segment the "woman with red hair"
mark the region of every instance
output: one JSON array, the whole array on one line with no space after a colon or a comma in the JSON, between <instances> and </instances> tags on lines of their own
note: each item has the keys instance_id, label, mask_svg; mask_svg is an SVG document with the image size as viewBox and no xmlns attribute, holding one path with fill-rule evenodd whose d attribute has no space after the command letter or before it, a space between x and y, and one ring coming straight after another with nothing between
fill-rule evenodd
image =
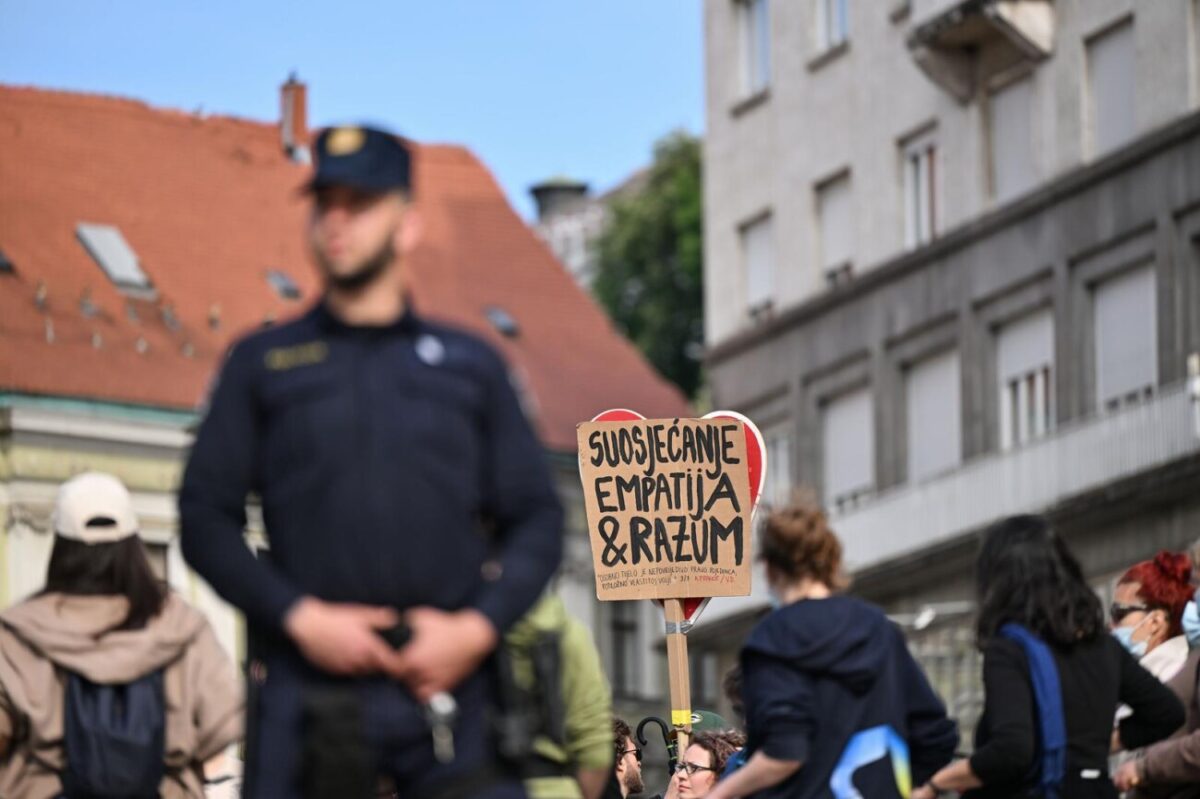
<instances>
[{"instance_id":1,"label":"woman with red hair","mask_svg":"<svg viewBox=\"0 0 1200 799\"><path fill-rule=\"evenodd\" d=\"M1195 588L1191 583L1192 563L1188 555L1161 551L1154 559L1141 562L1129 569L1118 582L1110 612L1113 633L1139 661L1144 668L1170 687L1189 711L1184 732L1139 752L1122 754L1114 761L1113 780L1119 791L1133 791L1136 797L1163 797L1195 799L1200 793L1200 697L1197 693L1197 684L1200 679L1200 649L1189 658L1189 647L1182 624L1185 608L1194 596ZM1118 721L1126 710L1118 711Z\"/></svg>"},{"instance_id":2,"label":"woman with red hair","mask_svg":"<svg viewBox=\"0 0 1200 799\"><path fill-rule=\"evenodd\" d=\"M1187 604L1192 598L1196 589L1191 584L1191 560L1186 554L1161 551L1151 560L1140 562L1129 569L1118 582L1110 612L1113 635L1139 660L1142 666L1164 682L1175 676L1188 658L1188 643L1183 633L1182 618Z\"/></svg>"}]
</instances>

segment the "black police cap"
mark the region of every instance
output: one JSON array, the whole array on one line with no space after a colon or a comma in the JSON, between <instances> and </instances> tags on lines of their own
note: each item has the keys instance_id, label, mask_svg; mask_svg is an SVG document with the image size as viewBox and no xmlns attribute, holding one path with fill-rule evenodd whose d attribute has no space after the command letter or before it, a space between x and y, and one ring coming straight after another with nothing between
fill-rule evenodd
<instances>
[{"instance_id":1,"label":"black police cap","mask_svg":"<svg viewBox=\"0 0 1200 799\"><path fill-rule=\"evenodd\" d=\"M314 154L316 163L314 175L307 185L309 191L329 186L345 186L371 192L383 192L395 190L411 192L411 157L407 146L390 133L368 127L344 126L325 129L317 136Z\"/></svg>"}]
</instances>

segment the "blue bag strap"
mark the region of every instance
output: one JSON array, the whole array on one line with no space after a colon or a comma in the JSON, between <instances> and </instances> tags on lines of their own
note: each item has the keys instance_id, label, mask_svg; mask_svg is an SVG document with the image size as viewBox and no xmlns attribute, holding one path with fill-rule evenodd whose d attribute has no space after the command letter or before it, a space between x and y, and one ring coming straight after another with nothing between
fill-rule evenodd
<instances>
[{"instance_id":1,"label":"blue bag strap","mask_svg":"<svg viewBox=\"0 0 1200 799\"><path fill-rule=\"evenodd\" d=\"M1023 626L1013 623L1007 623L1000 628L1000 636L1018 643L1024 650L1028 661L1040 732L1042 755L1039 784L1045 799L1058 799L1066 770L1066 750L1067 740L1062 695L1057 667L1050 649L1043 641Z\"/></svg>"}]
</instances>

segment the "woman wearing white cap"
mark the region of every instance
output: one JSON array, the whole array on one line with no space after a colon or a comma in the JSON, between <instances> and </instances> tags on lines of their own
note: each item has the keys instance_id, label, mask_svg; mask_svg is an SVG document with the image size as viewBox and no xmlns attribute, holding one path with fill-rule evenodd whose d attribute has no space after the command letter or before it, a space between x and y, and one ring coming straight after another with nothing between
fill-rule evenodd
<instances>
[{"instance_id":1,"label":"woman wearing white cap","mask_svg":"<svg viewBox=\"0 0 1200 799\"><path fill-rule=\"evenodd\" d=\"M73 794L178 797L203 797L203 763L242 736L242 696L235 668L202 615L166 589L154 577L137 534L138 523L129 494L119 480L108 474L86 473L61 485L53 514L55 538L44 591L0 614L0 796L39 799Z\"/></svg>"}]
</instances>

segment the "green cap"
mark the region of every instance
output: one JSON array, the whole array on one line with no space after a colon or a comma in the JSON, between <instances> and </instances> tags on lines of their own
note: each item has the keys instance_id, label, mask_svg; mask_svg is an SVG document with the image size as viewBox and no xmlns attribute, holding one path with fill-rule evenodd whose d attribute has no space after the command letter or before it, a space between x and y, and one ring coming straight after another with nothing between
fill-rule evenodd
<instances>
[{"instance_id":1,"label":"green cap","mask_svg":"<svg viewBox=\"0 0 1200 799\"><path fill-rule=\"evenodd\" d=\"M692 732L709 732L730 729L731 725L722 717L714 712L703 710L693 710L691 717Z\"/></svg>"}]
</instances>

